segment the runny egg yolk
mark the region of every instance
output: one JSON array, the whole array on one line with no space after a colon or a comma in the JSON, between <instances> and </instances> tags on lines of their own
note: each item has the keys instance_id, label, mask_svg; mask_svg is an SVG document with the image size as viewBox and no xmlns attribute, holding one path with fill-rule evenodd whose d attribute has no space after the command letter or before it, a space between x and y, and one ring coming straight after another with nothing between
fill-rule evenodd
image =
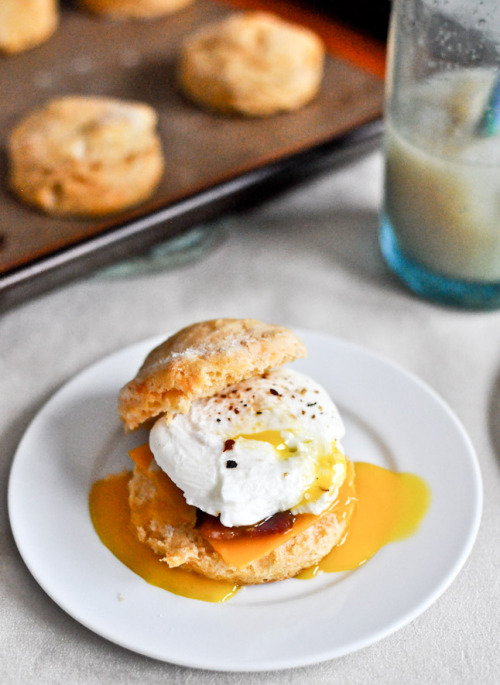
<instances>
[{"instance_id":1,"label":"runny egg yolk","mask_svg":"<svg viewBox=\"0 0 500 685\"><path fill-rule=\"evenodd\" d=\"M327 572L351 571L363 565L386 544L407 538L415 533L430 504L430 491L424 480L415 474L394 472L369 463L357 462L355 466L355 482L357 502L346 533L340 543L314 567L299 574L300 578L311 578L320 571Z\"/></svg>"},{"instance_id":2,"label":"runny egg yolk","mask_svg":"<svg viewBox=\"0 0 500 685\"><path fill-rule=\"evenodd\" d=\"M234 437L234 440L242 439L263 442L267 443L272 445L281 459L287 459L297 452L297 448L292 445L288 445L282 435L281 431L275 430L264 430L259 432L244 434L239 434Z\"/></svg>"},{"instance_id":3,"label":"runny egg yolk","mask_svg":"<svg viewBox=\"0 0 500 685\"><path fill-rule=\"evenodd\" d=\"M103 544L124 564L138 575L151 584L178 595L194 598L210 602L223 602L235 593L239 588L231 583L215 581L178 568L170 568L146 545L140 542L131 522L128 500L128 483L132 474L129 470L121 473L112 475L93 484L90 494L90 511L92 522Z\"/></svg>"},{"instance_id":4,"label":"runny egg yolk","mask_svg":"<svg viewBox=\"0 0 500 685\"><path fill-rule=\"evenodd\" d=\"M301 499L295 506L299 507L315 501L332 489L339 476L342 478L345 473L345 458L334 443L328 452L318 453L315 448L313 440L302 440L302 448L310 446L309 452L313 455L314 471L310 484L303 494ZM280 460L284 461L292 458L298 453L298 448L295 443L296 439L292 431L286 431L290 437L283 437L282 431L269 429L252 433L236 435L230 442L235 442L241 439L268 443L273 446Z\"/></svg>"},{"instance_id":5,"label":"runny egg yolk","mask_svg":"<svg viewBox=\"0 0 500 685\"><path fill-rule=\"evenodd\" d=\"M297 506L302 506L310 502L314 502L331 489L332 485L335 480L335 474L339 468L345 473L345 459L341 452L333 445L331 452L318 455L316 459L314 477L310 485L304 493L301 501Z\"/></svg>"},{"instance_id":6,"label":"runny egg yolk","mask_svg":"<svg viewBox=\"0 0 500 685\"><path fill-rule=\"evenodd\" d=\"M408 537L416 531L429 505L430 491L424 480L414 474L393 472L372 464L360 462L354 464L357 503L344 538L318 565L299 574L298 578L310 578L321 572L333 572L353 570L362 565L388 543ZM230 583L214 581L200 576L192 572L168 568L151 549L137 539L136 532L131 523L128 502L128 482L132 473L126 471L98 481L91 488L89 503L92 522L102 542L123 563L146 581L178 595L211 602L223 602L234 594L238 588ZM307 514L303 517L317 518ZM276 440L277 436L266 436Z\"/></svg>"}]
</instances>

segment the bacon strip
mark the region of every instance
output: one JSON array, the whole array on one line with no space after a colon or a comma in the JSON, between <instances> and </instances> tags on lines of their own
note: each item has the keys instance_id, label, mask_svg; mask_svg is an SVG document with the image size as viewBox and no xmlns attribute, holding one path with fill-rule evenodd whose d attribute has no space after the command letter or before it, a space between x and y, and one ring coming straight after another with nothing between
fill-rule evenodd
<instances>
[{"instance_id":1,"label":"bacon strip","mask_svg":"<svg viewBox=\"0 0 500 685\"><path fill-rule=\"evenodd\" d=\"M205 513L198 510L197 526L201 534L208 539L224 539L226 540L245 537L252 538L284 533L292 527L296 517L289 511L279 512L271 516L256 524L249 526L244 526L226 527L221 523L219 518Z\"/></svg>"}]
</instances>

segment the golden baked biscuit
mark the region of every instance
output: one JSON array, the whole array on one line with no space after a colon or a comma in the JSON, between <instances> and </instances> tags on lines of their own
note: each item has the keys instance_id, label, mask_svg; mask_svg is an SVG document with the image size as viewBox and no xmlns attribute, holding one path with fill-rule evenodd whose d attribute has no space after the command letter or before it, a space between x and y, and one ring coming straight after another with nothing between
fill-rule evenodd
<instances>
[{"instance_id":1,"label":"golden baked biscuit","mask_svg":"<svg viewBox=\"0 0 500 685\"><path fill-rule=\"evenodd\" d=\"M252 319L234 319L226 318L197 323L183 329L169 338L149 353L134 379L122 388L119 394L119 414L127 430L133 430L145 422L162 414L170 415L187 412L193 400L214 395L230 385L306 355L305 347L292 331L282 326L265 324Z\"/></svg>"},{"instance_id":2,"label":"golden baked biscuit","mask_svg":"<svg viewBox=\"0 0 500 685\"><path fill-rule=\"evenodd\" d=\"M349 489L347 503L337 509L333 508L296 536L277 547L270 553L242 567L238 567L227 564L202 535L196 525L196 508L185 503L181 491L177 492L163 472L153 467L136 466L129 484L129 502L132 524L136 529L139 540L153 549L168 566L188 569L215 580L227 581L242 585L257 584L287 579L296 575L303 569L316 565L343 537L355 506L354 487L354 469L348 461L345 487ZM173 500L171 507L168 500Z\"/></svg>"},{"instance_id":3,"label":"golden baked biscuit","mask_svg":"<svg viewBox=\"0 0 500 685\"><path fill-rule=\"evenodd\" d=\"M0 51L7 53L16 53L36 46L42 43L52 35L58 26L59 18L57 0L0 0Z\"/></svg>"},{"instance_id":4,"label":"golden baked biscuit","mask_svg":"<svg viewBox=\"0 0 500 685\"><path fill-rule=\"evenodd\" d=\"M194 0L80 0L80 4L94 13L104 14L114 18L149 18L173 13L192 3Z\"/></svg>"},{"instance_id":5,"label":"golden baked biscuit","mask_svg":"<svg viewBox=\"0 0 500 685\"><path fill-rule=\"evenodd\" d=\"M10 186L20 199L51 214L64 215L97 216L115 212L137 204L148 198L155 189L161 177L164 164L160 141L156 132L157 116L155 111L147 104L127 102L105 97L68 96L53 100L31 113L18 124L11 133L8 144Z\"/></svg>"},{"instance_id":6,"label":"golden baked biscuit","mask_svg":"<svg viewBox=\"0 0 500 685\"><path fill-rule=\"evenodd\" d=\"M267 116L286 111L298 109L310 101L318 92L323 75L324 49L322 42L316 34L301 26L287 22L271 14L262 12L248 12L230 15L227 19L207 25L188 38L181 47L178 69L178 81L183 92L197 104L225 113L234 113L249 116Z\"/></svg>"}]
</instances>

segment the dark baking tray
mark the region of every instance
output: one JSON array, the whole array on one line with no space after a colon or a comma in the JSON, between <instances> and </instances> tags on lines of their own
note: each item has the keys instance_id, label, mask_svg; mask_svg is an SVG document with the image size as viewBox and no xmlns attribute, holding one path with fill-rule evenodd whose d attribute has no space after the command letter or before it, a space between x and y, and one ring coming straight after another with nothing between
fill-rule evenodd
<instances>
[{"instance_id":1,"label":"dark baking tray","mask_svg":"<svg viewBox=\"0 0 500 685\"><path fill-rule=\"evenodd\" d=\"M0 197L0 305L2 309L115 261L138 254L196 224L258 202L278 190L298 182L327 167L344 162L378 144L382 129L381 119L383 92L382 79L330 53L327 59L323 85L318 99L300 111L265 119L246 119L203 112L182 98L174 84L175 59L180 40L199 26L233 10L229 5L200 0L175 15L151 21L115 22L89 14L70 5L63 7L61 24L56 34L43 46L15 56L0 58L0 79L3 95L0 116L0 132L3 142L19 117L47 99L69 93L100 94L148 102L159 111L159 127L166 159L166 172L153 198L136 209L103 221L50 218L18 202L6 189L7 161L3 152ZM326 17L321 30L329 30Z\"/></svg>"}]
</instances>

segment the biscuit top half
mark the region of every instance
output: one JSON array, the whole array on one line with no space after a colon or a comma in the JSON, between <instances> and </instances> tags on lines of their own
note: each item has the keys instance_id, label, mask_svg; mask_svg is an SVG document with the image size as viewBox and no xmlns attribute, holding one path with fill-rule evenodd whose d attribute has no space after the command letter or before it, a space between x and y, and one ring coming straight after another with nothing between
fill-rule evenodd
<instances>
[{"instance_id":1,"label":"biscuit top half","mask_svg":"<svg viewBox=\"0 0 500 685\"><path fill-rule=\"evenodd\" d=\"M305 346L290 329L281 326L267 324L251 319L234 319L224 318L197 323L183 329L170 337L150 352L135 377L120 390L118 402L119 415L127 431L133 430L163 414L170 418L177 413L186 413L194 400L215 395L231 385L306 355Z\"/></svg>"}]
</instances>

